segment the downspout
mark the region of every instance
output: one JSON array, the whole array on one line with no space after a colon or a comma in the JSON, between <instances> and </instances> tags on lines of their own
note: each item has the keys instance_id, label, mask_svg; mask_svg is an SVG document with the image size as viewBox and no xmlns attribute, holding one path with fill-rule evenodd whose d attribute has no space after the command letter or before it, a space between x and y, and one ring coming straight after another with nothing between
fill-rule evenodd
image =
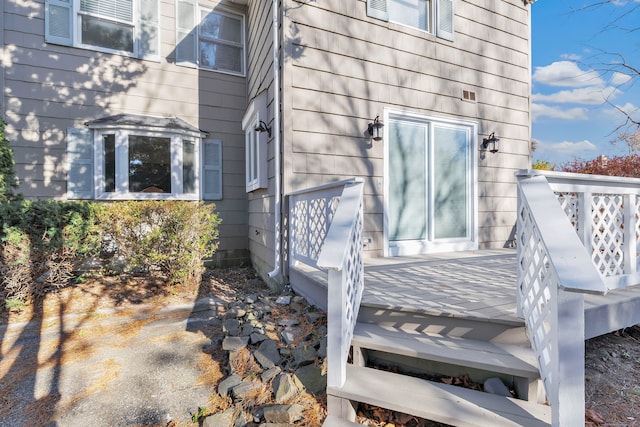
<instances>
[{"instance_id":1,"label":"downspout","mask_svg":"<svg viewBox=\"0 0 640 427\"><path fill-rule=\"evenodd\" d=\"M278 0L272 0L272 9L273 21L272 25L273 41L273 67L274 89L274 121L273 125L274 143L274 160L275 182L274 224L274 270L268 273L269 278L274 278L280 274L282 261L281 250L281 240L282 236L281 225L281 165L280 123L280 91L279 68L279 48L278 25Z\"/></svg>"}]
</instances>

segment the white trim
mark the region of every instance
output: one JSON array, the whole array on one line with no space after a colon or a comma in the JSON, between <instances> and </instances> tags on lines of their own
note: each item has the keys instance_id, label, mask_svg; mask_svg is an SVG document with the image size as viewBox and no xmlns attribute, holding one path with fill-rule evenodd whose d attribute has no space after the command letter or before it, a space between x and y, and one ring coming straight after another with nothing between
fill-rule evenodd
<instances>
[{"instance_id":1,"label":"white trim","mask_svg":"<svg viewBox=\"0 0 640 427\"><path fill-rule=\"evenodd\" d=\"M258 125L260 121L268 122L267 116L267 90L252 99L242 120L242 128L245 133L245 178L246 192L251 192L263 188L268 188L268 166L267 161L268 139L268 134L263 132L257 132L255 129Z\"/></svg>"},{"instance_id":2,"label":"white trim","mask_svg":"<svg viewBox=\"0 0 640 427\"><path fill-rule=\"evenodd\" d=\"M201 166L200 150L194 150L196 171L195 192L187 194L182 193L182 163L175 160L182 158L182 149L183 139L198 143L197 139L185 134L181 135L174 132L151 132L138 129L134 130L122 129L106 129L100 130L96 129L94 133L95 196L96 200L199 200L201 184L199 170ZM171 193L153 193L129 192L128 151L128 135L141 136L170 139L171 169ZM104 192L104 140L103 135L114 134L115 138L116 175L115 192Z\"/></svg>"},{"instance_id":3,"label":"white trim","mask_svg":"<svg viewBox=\"0 0 640 427\"><path fill-rule=\"evenodd\" d=\"M132 0L132 19L130 22L104 16L93 13L80 12L80 0L70 0L68 3L57 0L46 0L45 7L45 31L47 43L58 44L97 52L101 52L142 59L157 62L161 60L160 50L162 45L160 22L161 11L160 0L155 0L158 13L156 25L157 35L157 44L156 49L157 54L153 55L143 55L140 48L141 27L142 23L140 16L140 9L139 0ZM95 45L87 44L81 42L82 22L81 16L88 16L133 27L132 35L133 41L133 52L123 50L111 49ZM61 7L67 7L69 10L69 29L70 35L69 39L49 35L49 5Z\"/></svg>"},{"instance_id":4,"label":"white trim","mask_svg":"<svg viewBox=\"0 0 640 427\"><path fill-rule=\"evenodd\" d=\"M236 11L218 7L213 8L201 6L196 0L176 0L175 5L176 58L175 59L177 65L231 75L245 77L247 72L247 63L246 59L247 53L246 28L246 16ZM200 42L200 26L202 12L215 14L229 17L240 20L240 31L241 43L236 43L225 40L203 38L214 43L230 46L241 48L241 71L226 70L207 67L201 64L199 44ZM180 33L194 36L193 47L194 62L182 59L177 56L178 46L186 37L180 40ZM194 20L191 25L191 28L182 28L177 26L180 20L178 3L181 2L191 4L194 8L193 12Z\"/></svg>"},{"instance_id":5,"label":"white trim","mask_svg":"<svg viewBox=\"0 0 640 427\"><path fill-rule=\"evenodd\" d=\"M467 120L418 114L414 112L384 108L384 122L388 124L392 119L405 120L428 126L429 140L433 140L434 124L458 129L466 127L469 140L467 164L467 179L469 183L468 206L467 214L468 234L467 238L434 239L432 227L428 227L428 232L426 240L393 242L389 240L389 198L385 196L383 204L383 250L384 256L404 256L449 251L474 250L478 249L478 161L476 157L478 144L478 122ZM389 143L384 145L384 194L389 195ZM429 211L427 215L428 220L433 221L433 204L428 204ZM389 142L389 126L384 126L384 140ZM428 158L432 161L433 157L430 152ZM429 181L428 186L434 185ZM429 144L429 150L433 150Z\"/></svg>"}]
</instances>

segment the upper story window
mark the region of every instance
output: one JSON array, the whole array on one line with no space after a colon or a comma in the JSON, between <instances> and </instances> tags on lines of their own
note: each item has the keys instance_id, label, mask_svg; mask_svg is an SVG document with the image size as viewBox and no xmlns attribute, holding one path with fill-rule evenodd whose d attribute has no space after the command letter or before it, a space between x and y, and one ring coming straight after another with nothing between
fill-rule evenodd
<instances>
[{"instance_id":1,"label":"upper story window","mask_svg":"<svg viewBox=\"0 0 640 427\"><path fill-rule=\"evenodd\" d=\"M454 17L453 0L367 0L367 15L374 18L398 23L432 33L441 38L449 40L453 40L453 23Z\"/></svg>"},{"instance_id":2,"label":"upper story window","mask_svg":"<svg viewBox=\"0 0 640 427\"><path fill-rule=\"evenodd\" d=\"M245 71L244 47L244 17L230 12L210 9L202 7L194 0L177 0L177 33L176 62L185 65L194 65L207 69L239 75L244 75Z\"/></svg>"},{"instance_id":3,"label":"upper story window","mask_svg":"<svg viewBox=\"0 0 640 427\"><path fill-rule=\"evenodd\" d=\"M153 59L159 59L159 0L46 0L45 37L46 42L144 58Z\"/></svg>"}]
</instances>

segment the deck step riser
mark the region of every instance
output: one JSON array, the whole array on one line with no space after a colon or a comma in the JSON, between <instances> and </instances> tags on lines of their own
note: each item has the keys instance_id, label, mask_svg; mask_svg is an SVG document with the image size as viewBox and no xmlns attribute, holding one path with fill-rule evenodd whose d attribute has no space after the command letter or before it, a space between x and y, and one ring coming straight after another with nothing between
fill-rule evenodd
<instances>
[{"instance_id":1,"label":"deck step riser","mask_svg":"<svg viewBox=\"0 0 640 427\"><path fill-rule=\"evenodd\" d=\"M510 426L508 427L534 426L546 427L550 425L550 411L548 406L541 405L459 387L436 383L412 377L366 368L351 366L347 366L347 380L343 388L327 388L328 397L353 402L362 402L427 419L457 426L489 427Z\"/></svg>"},{"instance_id":2,"label":"deck step riser","mask_svg":"<svg viewBox=\"0 0 640 427\"><path fill-rule=\"evenodd\" d=\"M379 308L363 305L359 309L358 322L377 324L381 326L390 327L416 332L444 335L493 342L497 342L516 345L529 346L529 342L524 323L487 321L482 319L456 318L458 317L431 315L413 312Z\"/></svg>"}]
</instances>

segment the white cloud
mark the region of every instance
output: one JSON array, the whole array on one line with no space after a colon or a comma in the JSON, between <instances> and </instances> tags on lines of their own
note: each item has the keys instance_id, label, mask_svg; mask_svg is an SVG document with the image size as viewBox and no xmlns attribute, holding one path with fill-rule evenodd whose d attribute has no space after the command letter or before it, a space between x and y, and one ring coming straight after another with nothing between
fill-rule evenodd
<instances>
[{"instance_id":1,"label":"white cloud","mask_svg":"<svg viewBox=\"0 0 640 427\"><path fill-rule=\"evenodd\" d=\"M551 142L537 141L538 143L535 154L552 154L556 157L573 158L577 158L583 155L589 155L591 152L599 150L597 146L588 140L576 141L578 142L566 141L555 143Z\"/></svg>"},{"instance_id":2,"label":"white cloud","mask_svg":"<svg viewBox=\"0 0 640 427\"><path fill-rule=\"evenodd\" d=\"M580 55L576 54L562 54L559 56L563 59L570 61L578 61L582 59L582 58Z\"/></svg>"},{"instance_id":3,"label":"white cloud","mask_svg":"<svg viewBox=\"0 0 640 427\"><path fill-rule=\"evenodd\" d=\"M595 70L582 70L575 62L567 61L558 61L549 65L536 67L532 78L536 82L551 86L572 87L604 86L604 82Z\"/></svg>"},{"instance_id":4,"label":"white cloud","mask_svg":"<svg viewBox=\"0 0 640 427\"><path fill-rule=\"evenodd\" d=\"M535 120L542 117L548 117L569 120L587 120L587 109L578 107L574 108L566 109L540 104L532 103L532 119Z\"/></svg>"},{"instance_id":5,"label":"white cloud","mask_svg":"<svg viewBox=\"0 0 640 427\"><path fill-rule=\"evenodd\" d=\"M594 105L601 104L606 100L614 99L616 95L620 92L617 88L610 87L588 87L569 90L564 90L554 93L546 95L544 94L533 94L532 97L533 101L541 102L562 103L571 103L589 105Z\"/></svg>"},{"instance_id":6,"label":"white cloud","mask_svg":"<svg viewBox=\"0 0 640 427\"><path fill-rule=\"evenodd\" d=\"M626 74L618 72L614 72L609 83L616 86L622 85L628 82L632 79L632 77Z\"/></svg>"}]
</instances>

